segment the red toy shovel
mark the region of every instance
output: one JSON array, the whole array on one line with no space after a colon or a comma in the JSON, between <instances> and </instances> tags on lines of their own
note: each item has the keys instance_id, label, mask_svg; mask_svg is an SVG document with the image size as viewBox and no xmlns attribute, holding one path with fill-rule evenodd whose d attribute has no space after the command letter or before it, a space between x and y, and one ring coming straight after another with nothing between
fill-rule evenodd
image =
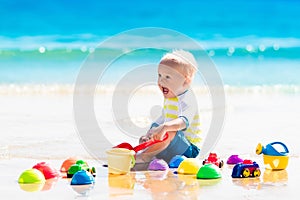
<instances>
[{"instance_id":1,"label":"red toy shovel","mask_svg":"<svg viewBox=\"0 0 300 200\"><path fill-rule=\"evenodd\" d=\"M162 142L168 139L168 133L167 133L163 136L165 137L161 140L150 140L146 142L142 143L135 147L133 147L128 143L122 143L114 147L115 148L125 148L130 150L134 150L137 154L137 152L146 148L152 145L157 143Z\"/></svg>"}]
</instances>

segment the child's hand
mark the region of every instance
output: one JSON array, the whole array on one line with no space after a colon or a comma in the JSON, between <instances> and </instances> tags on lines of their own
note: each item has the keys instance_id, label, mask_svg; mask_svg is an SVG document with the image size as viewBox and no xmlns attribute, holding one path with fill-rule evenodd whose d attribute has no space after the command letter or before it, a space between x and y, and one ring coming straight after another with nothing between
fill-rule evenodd
<instances>
[{"instance_id":1,"label":"child's hand","mask_svg":"<svg viewBox=\"0 0 300 200\"><path fill-rule=\"evenodd\" d=\"M151 138L147 136L141 136L139 140L139 144L149 141Z\"/></svg>"},{"instance_id":2,"label":"child's hand","mask_svg":"<svg viewBox=\"0 0 300 200\"><path fill-rule=\"evenodd\" d=\"M152 134L152 139L157 140L163 140L164 136L166 132L163 125L161 125L157 127L151 129L152 131L151 130Z\"/></svg>"}]
</instances>

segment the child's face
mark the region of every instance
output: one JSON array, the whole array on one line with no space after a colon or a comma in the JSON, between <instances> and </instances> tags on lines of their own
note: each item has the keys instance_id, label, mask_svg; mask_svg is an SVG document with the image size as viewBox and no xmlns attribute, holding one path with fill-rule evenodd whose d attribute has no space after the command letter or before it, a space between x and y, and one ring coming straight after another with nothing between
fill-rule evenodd
<instances>
[{"instance_id":1,"label":"child's face","mask_svg":"<svg viewBox=\"0 0 300 200\"><path fill-rule=\"evenodd\" d=\"M177 96L181 94L187 90L190 82L180 69L180 67L178 66L172 66L172 67L162 64L160 64L158 68L158 85L163 94L165 98L172 98Z\"/></svg>"}]
</instances>

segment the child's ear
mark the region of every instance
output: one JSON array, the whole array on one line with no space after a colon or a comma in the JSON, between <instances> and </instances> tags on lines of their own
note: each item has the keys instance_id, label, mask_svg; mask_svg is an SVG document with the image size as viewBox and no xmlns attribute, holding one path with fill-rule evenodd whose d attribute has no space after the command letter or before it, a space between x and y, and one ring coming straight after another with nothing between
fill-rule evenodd
<instances>
[{"instance_id":1,"label":"child's ear","mask_svg":"<svg viewBox=\"0 0 300 200\"><path fill-rule=\"evenodd\" d=\"M187 76L185 76L185 80L183 85L185 86L190 85L191 81L191 77Z\"/></svg>"}]
</instances>

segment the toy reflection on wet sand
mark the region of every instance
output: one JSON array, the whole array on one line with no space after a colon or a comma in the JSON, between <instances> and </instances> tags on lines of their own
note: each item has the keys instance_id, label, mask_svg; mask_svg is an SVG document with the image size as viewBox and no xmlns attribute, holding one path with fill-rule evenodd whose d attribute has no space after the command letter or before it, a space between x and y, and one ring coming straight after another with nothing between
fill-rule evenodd
<instances>
[{"instance_id":1,"label":"toy reflection on wet sand","mask_svg":"<svg viewBox=\"0 0 300 200\"><path fill-rule=\"evenodd\" d=\"M148 171L144 172L145 178L142 183L143 187L149 192L150 192L153 199L195 199L199 198L199 194L200 190L199 189L197 180L194 175L187 175L179 174L175 175L172 171L169 170L165 171Z\"/></svg>"},{"instance_id":2,"label":"toy reflection on wet sand","mask_svg":"<svg viewBox=\"0 0 300 200\"><path fill-rule=\"evenodd\" d=\"M232 179L232 182L236 185L241 186L247 189L261 189L269 187L279 186L280 187L287 184L288 182L288 174L286 170L270 170L266 169L263 174L262 176L262 180L258 178L250 178L244 179L246 178L240 179Z\"/></svg>"},{"instance_id":3,"label":"toy reflection on wet sand","mask_svg":"<svg viewBox=\"0 0 300 200\"><path fill-rule=\"evenodd\" d=\"M25 184L19 183L20 190L21 188L24 191L29 192L33 192L42 191L43 187L44 187L45 183L39 183Z\"/></svg>"},{"instance_id":4,"label":"toy reflection on wet sand","mask_svg":"<svg viewBox=\"0 0 300 200\"><path fill-rule=\"evenodd\" d=\"M23 191L30 192L47 191L53 189L56 184L58 181L58 179L49 179L44 182L40 183L19 183L19 186Z\"/></svg>"},{"instance_id":5,"label":"toy reflection on wet sand","mask_svg":"<svg viewBox=\"0 0 300 200\"><path fill-rule=\"evenodd\" d=\"M76 194L82 197L88 197L91 190L92 191L94 188L94 184L90 184L86 185L71 185L71 187Z\"/></svg>"},{"instance_id":6,"label":"toy reflection on wet sand","mask_svg":"<svg viewBox=\"0 0 300 200\"><path fill-rule=\"evenodd\" d=\"M261 181L259 178L241 178L237 179L236 178L232 179L232 182L236 185L241 186L247 189L257 189L257 190L261 189L262 186Z\"/></svg>"},{"instance_id":7,"label":"toy reflection on wet sand","mask_svg":"<svg viewBox=\"0 0 300 200\"><path fill-rule=\"evenodd\" d=\"M265 170L263 174L263 181L265 184L274 185L283 185L287 184L288 180L288 174L286 170L276 170L278 171L270 170Z\"/></svg>"},{"instance_id":8,"label":"toy reflection on wet sand","mask_svg":"<svg viewBox=\"0 0 300 200\"><path fill-rule=\"evenodd\" d=\"M108 175L109 195L114 197L126 195L132 195L134 191L134 189L136 182L135 173L130 173L123 175L108 174Z\"/></svg>"}]
</instances>

